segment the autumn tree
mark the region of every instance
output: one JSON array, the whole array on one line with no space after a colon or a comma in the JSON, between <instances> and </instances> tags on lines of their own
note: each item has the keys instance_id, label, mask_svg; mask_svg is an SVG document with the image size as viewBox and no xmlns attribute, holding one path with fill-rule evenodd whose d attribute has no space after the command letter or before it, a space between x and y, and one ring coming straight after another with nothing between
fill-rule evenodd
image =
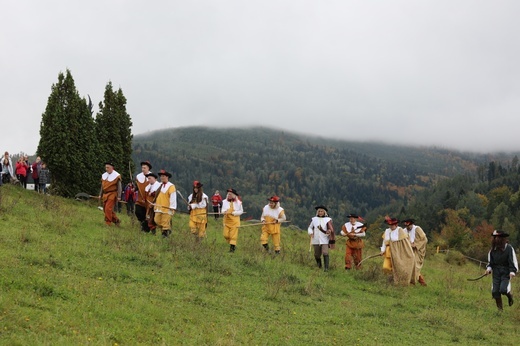
<instances>
[{"instance_id":1,"label":"autumn tree","mask_svg":"<svg viewBox=\"0 0 520 346\"><path fill-rule=\"evenodd\" d=\"M69 69L65 74L59 73L57 83L52 85L46 108L42 116L40 127L40 140L37 149L37 153L47 165L51 173L51 188L54 194L69 197L73 196L79 192L93 193L96 189L98 177L92 166L96 164L97 144L94 121L92 117L85 98L80 97Z\"/></svg>"}]
</instances>

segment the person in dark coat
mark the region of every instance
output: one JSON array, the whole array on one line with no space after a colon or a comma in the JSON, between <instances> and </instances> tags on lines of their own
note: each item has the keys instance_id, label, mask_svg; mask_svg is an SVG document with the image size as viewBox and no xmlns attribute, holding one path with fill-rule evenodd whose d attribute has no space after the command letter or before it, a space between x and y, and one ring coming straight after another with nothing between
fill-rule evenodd
<instances>
[{"instance_id":1,"label":"person in dark coat","mask_svg":"<svg viewBox=\"0 0 520 346\"><path fill-rule=\"evenodd\" d=\"M513 306L513 297L511 289L511 279L515 276L518 271L518 261L514 250L507 240L508 234L504 232L495 230L492 234L493 238L492 243L492 247L489 252L488 257L488 263L486 271L486 275L492 273L492 297L495 299L498 310L503 310L502 294L508 297L508 306Z\"/></svg>"}]
</instances>

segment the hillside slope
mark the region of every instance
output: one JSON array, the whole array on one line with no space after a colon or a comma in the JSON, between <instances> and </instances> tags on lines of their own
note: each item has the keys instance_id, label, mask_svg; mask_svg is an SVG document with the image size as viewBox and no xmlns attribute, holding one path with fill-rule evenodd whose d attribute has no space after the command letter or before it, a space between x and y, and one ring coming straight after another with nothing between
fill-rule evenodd
<instances>
[{"instance_id":1,"label":"hillside slope","mask_svg":"<svg viewBox=\"0 0 520 346\"><path fill-rule=\"evenodd\" d=\"M306 234L284 227L282 255L263 254L259 242L260 229L256 226L241 228L236 254L230 254L221 234L221 224L210 218L207 239L196 247L187 229L188 219L183 213L174 217L172 238L164 239L141 233L129 217L122 215L123 225L119 228L103 226L103 215L93 204L40 195L10 186L3 186L0 190L0 259L2 264L0 306L0 344L5 345L179 345L343 345L347 342L362 345L411 345L419 342L423 345L478 345L495 343L498 337L501 345L516 345L520 311L518 303L498 315L489 291L489 278L470 283L466 278L479 276L483 269L471 263L457 265L448 263L444 254L431 254L427 257L424 272L429 287L393 287L381 273L380 258L367 261L363 271L345 272L342 268L344 246L341 241L331 255L332 271L325 273L315 268ZM365 251L366 255L376 253L380 235L373 234ZM520 293L519 284L513 281L516 297Z\"/></svg>"}]
</instances>

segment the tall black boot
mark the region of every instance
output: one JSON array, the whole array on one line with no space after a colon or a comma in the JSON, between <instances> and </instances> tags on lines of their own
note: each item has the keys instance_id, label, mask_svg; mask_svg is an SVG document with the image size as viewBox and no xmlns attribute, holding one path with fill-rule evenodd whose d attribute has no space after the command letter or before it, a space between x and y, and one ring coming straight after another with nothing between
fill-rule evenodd
<instances>
[{"instance_id":1,"label":"tall black boot","mask_svg":"<svg viewBox=\"0 0 520 346\"><path fill-rule=\"evenodd\" d=\"M323 256L324 258L324 270L326 273L329 269L329 255L325 255Z\"/></svg>"},{"instance_id":2,"label":"tall black boot","mask_svg":"<svg viewBox=\"0 0 520 346\"><path fill-rule=\"evenodd\" d=\"M262 244L262 245L266 251L269 251L269 246L267 242L266 244Z\"/></svg>"},{"instance_id":3,"label":"tall black boot","mask_svg":"<svg viewBox=\"0 0 520 346\"><path fill-rule=\"evenodd\" d=\"M496 302L496 307L497 305L498 310L502 311L503 309L502 297L500 296L497 298L495 298Z\"/></svg>"},{"instance_id":4,"label":"tall black boot","mask_svg":"<svg viewBox=\"0 0 520 346\"><path fill-rule=\"evenodd\" d=\"M512 292L507 293L506 295L508 299L508 305L511 306L512 306L514 302Z\"/></svg>"},{"instance_id":5,"label":"tall black boot","mask_svg":"<svg viewBox=\"0 0 520 346\"><path fill-rule=\"evenodd\" d=\"M315 258L316 262L318 266L318 268L322 268L322 263L321 258Z\"/></svg>"}]
</instances>

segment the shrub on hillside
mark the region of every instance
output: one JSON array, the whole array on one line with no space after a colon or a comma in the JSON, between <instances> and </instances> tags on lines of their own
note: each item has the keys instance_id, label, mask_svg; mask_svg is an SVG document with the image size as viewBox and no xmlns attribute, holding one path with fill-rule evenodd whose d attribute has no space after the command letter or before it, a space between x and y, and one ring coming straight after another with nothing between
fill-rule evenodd
<instances>
[{"instance_id":1,"label":"shrub on hillside","mask_svg":"<svg viewBox=\"0 0 520 346\"><path fill-rule=\"evenodd\" d=\"M465 264L466 264L466 259L464 255L460 252L456 250L449 250L446 254L445 260L450 264L455 265L461 266Z\"/></svg>"}]
</instances>

